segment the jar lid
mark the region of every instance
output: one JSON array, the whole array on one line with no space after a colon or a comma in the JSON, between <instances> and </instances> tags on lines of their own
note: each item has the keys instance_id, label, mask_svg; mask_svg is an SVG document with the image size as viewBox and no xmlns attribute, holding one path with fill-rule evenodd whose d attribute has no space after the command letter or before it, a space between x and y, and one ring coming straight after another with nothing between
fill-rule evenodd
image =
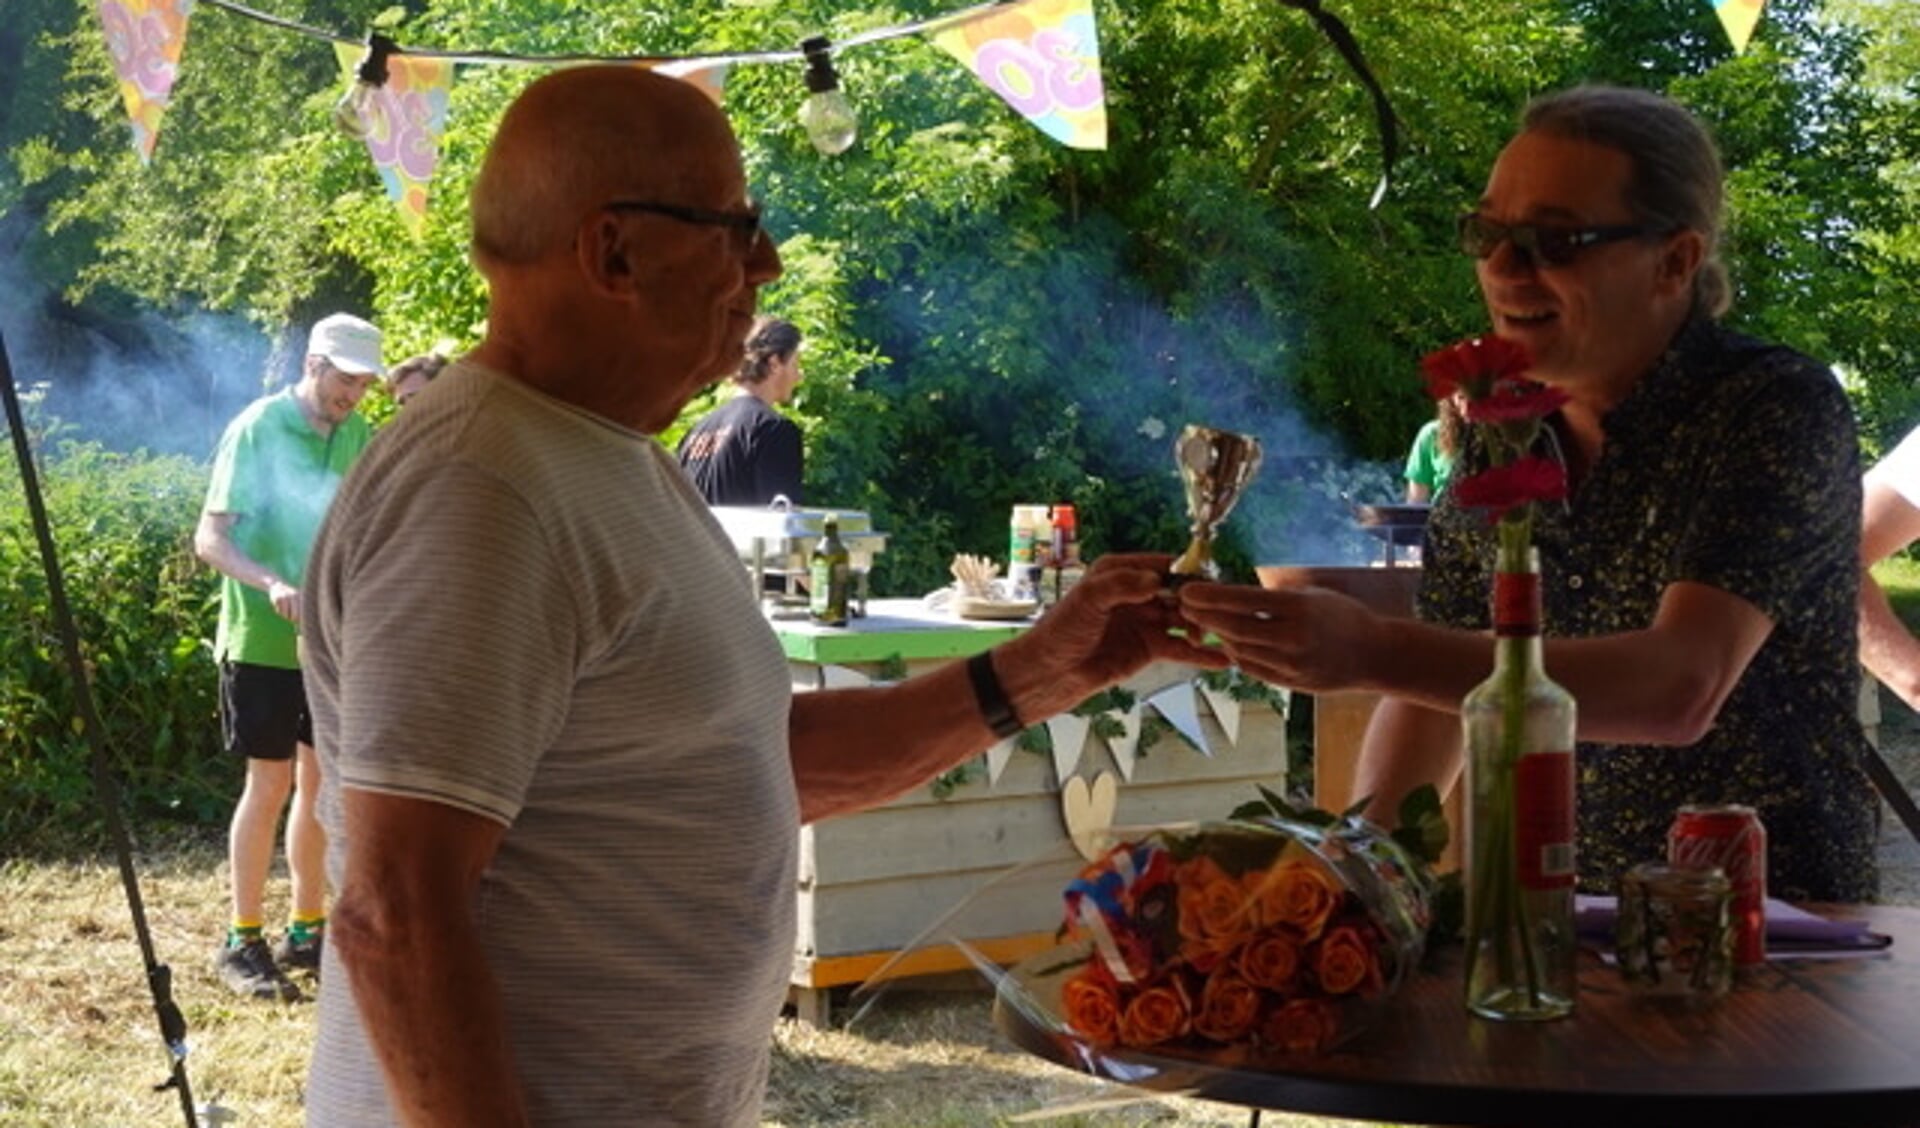
<instances>
[{"instance_id":1,"label":"jar lid","mask_svg":"<svg viewBox=\"0 0 1920 1128\"><path fill-rule=\"evenodd\" d=\"M1647 862L1633 866L1627 876L1627 884L1670 893L1695 894L1717 894L1729 892L1731 887L1723 869L1718 866L1676 866L1659 862Z\"/></svg>"}]
</instances>

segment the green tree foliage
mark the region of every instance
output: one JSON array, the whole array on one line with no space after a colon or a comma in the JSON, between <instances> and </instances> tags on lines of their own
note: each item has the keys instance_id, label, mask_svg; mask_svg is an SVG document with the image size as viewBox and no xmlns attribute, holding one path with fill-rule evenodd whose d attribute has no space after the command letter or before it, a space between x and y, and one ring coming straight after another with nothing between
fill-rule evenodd
<instances>
[{"instance_id":1,"label":"green tree foliage","mask_svg":"<svg viewBox=\"0 0 1920 1128\"><path fill-rule=\"evenodd\" d=\"M863 121L859 145L836 160L814 155L797 127L798 67L735 67L726 101L790 270L763 303L796 319L812 342L797 412L808 434L811 497L869 511L897 535L876 578L887 591L939 584L951 552L992 550L1012 501L1073 500L1081 509L1089 549L1179 543L1180 507L1165 444L1187 420L1260 431L1273 461L1240 531L1312 526L1311 500L1360 488L1350 479L1307 486L1331 458L1396 459L1428 409L1411 374L1421 352L1484 325L1468 265L1451 249L1451 217L1477 196L1487 166L1528 95L1587 78L1667 88L1710 118L1729 151L1741 324L1839 363L1855 377L1876 436L1906 419L1914 339L1897 314L1911 308L1914 196L1882 173L1914 158L1913 101L1898 84L1863 82L1863 66L1908 24L1861 0L1846 24L1812 0L1773 0L1751 52L1735 60L1709 8L1695 0L1452 0L1336 8L1366 48L1401 117L1406 150L1383 208L1366 208L1380 169L1372 104L1304 14L1269 0L1154 0L1098 7L1113 141L1107 153L1070 152L1043 138L927 40L909 37L842 54L837 61ZM484 293L464 259L466 188L500 108L536 69L465 68L457 85L426 235L408 240L356 143L333 132L326 111L342 85L331 49L206 8L196 14L177 97L152 167L131 158L92 23L47 41L68 50L65 104L94 125L74 162L75 124L13 145L14 166L60 181L51 205L54 233L83 232L93 255L70 271L78 287L246 311L266 323L366 295L402 351L477 335ZM389 15L386 31L405 44L587 53L707 53L783 46L820 31L838 39L946 9L932 0L854 10L823 0L776 5L617 6L549 0L444 0ZM368 0L308 0L275 6L280 14L356 36L378 11ZM1307 550L1297 544L1241 546L1242 555Z\"/></svg>"},{"instance_id":2,"label":"green tree foliage","mask_svg":"<svg viewBox=\"0 0 1920 1128\"><path fill-rule=\"evenodd\" d=\"M213 576L193 559L187 542L205 485L205 468L183 458L109 452L94 444L55 440L40 472L45 498L113 770L132 813L204 823L224 812L238 780L237 765L219 756L217 708L207 632L214 595ZM28 522L20 475L9 450L0 473L0 584L0 764L0 841L12 849L32 838L57 846L88 839L101 826L87 745L82 738L71 677L65 663L37 543Z\"/></svg>"}]
</instances>

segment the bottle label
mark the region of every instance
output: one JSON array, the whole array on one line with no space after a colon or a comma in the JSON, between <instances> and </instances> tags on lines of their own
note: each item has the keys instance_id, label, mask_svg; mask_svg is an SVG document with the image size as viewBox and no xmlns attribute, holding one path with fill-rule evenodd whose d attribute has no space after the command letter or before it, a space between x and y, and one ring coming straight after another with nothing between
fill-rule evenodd
<instances>
[{"instance_id":1,"label":"bottle label","mask_svg":"<svg viewBox=\"0 0 1920 1128\"><path fill-rule=\"evenodd\" d=\"M828 561L824 559L816 559L811 563L810 570L809 597L809 610L815 618L825 618L831 605L832 569Z\"/></svg>"},{"instance_id":2,"label":"bottle label","mask_svg":"<svg viewBox=\"0 0 1920 1128\"><path fill-rule=\"evenodd\" d=\"M1493 606L1493 626L1495 635L1501 637L1522 637L1540 634L1540 576L1536 573L1500 572L1495 575Z\"/></svg>"},{"instance_id":3,"label":"bottle label","mask_svg":"<svg viewBox=\"0 0 1920 1128\"><path fill-rule=\"evenodd\" d=\"M1517 860L1521 887L1530 890L1558 890L1572 887L1575 879L1574 846L1575 829L1573 755L1571 751L1529 753L1517 761L1515 783Z\"/></svg>"}]
</instances>

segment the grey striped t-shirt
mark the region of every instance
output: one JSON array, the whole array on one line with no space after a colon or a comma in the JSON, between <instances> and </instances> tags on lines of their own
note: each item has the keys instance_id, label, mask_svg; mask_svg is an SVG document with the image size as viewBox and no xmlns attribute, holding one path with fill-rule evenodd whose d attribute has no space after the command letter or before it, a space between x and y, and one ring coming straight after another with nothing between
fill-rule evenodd
<instances>
[{"instance_id":1,"label":"grey striped t-shirt","mask_svg":"<svg viewBox=\"0 0 1920 1128\"><path fill-rule=\"evenodd\" d=\"M757 1122L774 1022L792 961L798 809L786 744L790 683L778 643L760 615L735 554L669 454L653 440L539 394L514 380L465 363L453 366L376 439L342 488L314 550L306 593L305 662L324 781L320 802L336 888L344 858L338 787L360 788L460 807L509 827L473 904L475 923L504 995L512 1051L538 1125L745 1125ZM394 1123L343 972L330 966L323 980L318 1038L307 1097L309 1123L327 1128Z\"/></svg>"}]
</instances>

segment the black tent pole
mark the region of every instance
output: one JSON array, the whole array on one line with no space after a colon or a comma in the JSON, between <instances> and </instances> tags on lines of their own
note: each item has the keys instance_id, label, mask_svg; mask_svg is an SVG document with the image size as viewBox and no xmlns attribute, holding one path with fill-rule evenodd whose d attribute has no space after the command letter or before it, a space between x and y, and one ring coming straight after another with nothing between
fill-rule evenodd
<instances>
[{"instance_id":1,"label":"black tent pole","mask_svg":"<svg viewBox=\"0 0 1920 1128\"><path fill-rule=\"evenodd\" d=\"M170 1076L155 1090L176 1089L187 1128L199 1128L185 1064L187 1049L185 1019L171 996L171 968L157 961L133 862L129 835L120 813L121 795L109 765L101 724L81 654L77 629L65 592L63 576L40 488L4 337L0 333L0 388L29 512L40 550L52 609L72 681L76 704L91 753L91 772L97 799L104 813L141 952L157 1018L172 1062Z\"/></svg>"}]
</instances>

